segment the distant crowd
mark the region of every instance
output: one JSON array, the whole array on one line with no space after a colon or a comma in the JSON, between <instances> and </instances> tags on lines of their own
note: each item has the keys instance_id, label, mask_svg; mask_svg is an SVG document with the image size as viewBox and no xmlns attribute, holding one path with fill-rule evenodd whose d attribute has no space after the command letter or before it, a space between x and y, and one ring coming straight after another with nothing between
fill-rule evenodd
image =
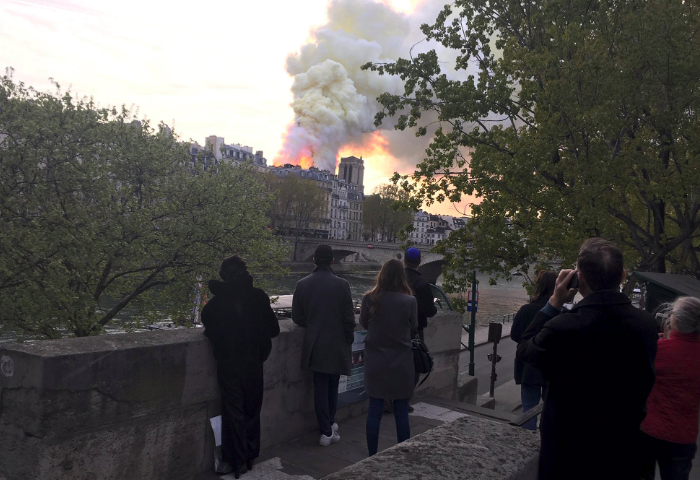
<instances>
[{"instance_id":1,"label":"distant crowd","mask_svg":"<svg viewBox=\"0 0 700 480\"><path fill-rule=\"evenodd\" d=\"M581 245L575 269L539 273L532 301L521 308L515 317L510 337L518 343L514 378L520 386L524 413L545 401L539 424L541 439L539 478L543 480L594 479L627 480L654 479L657 466L663 480L688 479L696 449L700 403L700 299L681 297L654 316L633 306L619 288L625 277L622 253L613 243L594 237ZM256 287L244 261L236 256L223 260L219 274L223 281L211 280L208 285L214 296L202 310L202 322L215 352L222 404L222 461L216 466L219 473L233 473L236 478L252 468L260 449L260 413L263 396L263 364L271 352L271 339L279 334L279 325L266 293ZM429 359L423 331L437 311L430 286L417 269L421 262L421 251L408 247L401 260L385 261L373 287L362 299L359 322L366 331L364 343L364 388L370 404L365 426L368 455L377 454L380 423L384 411L394 412L398 443L410 439L409 402ZM336 415L340 376L350 375L356 323L349 283L333 273L333 250L321 244L314 253L315 271L297 283L292 302L292 321L305 329L301 367L313 371L314 401L319 430L319 445L325 447L341 440ZM584 298L572 308L564 308L578 292ZM537 431L537 415L522 426Z\"/></svg>"}]
</instances>

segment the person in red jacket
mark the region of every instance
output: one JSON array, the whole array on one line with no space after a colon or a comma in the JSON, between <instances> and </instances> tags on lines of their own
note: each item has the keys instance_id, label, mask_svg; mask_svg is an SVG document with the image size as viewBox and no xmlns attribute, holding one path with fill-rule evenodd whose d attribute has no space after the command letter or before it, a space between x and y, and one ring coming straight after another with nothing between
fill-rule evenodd
<instances>
[{"instance_id":1,"label":"person in red jacket","mask_svg":"<svg viewBox=\"0 0 700 480\"><path fill-rule=\"evenodd\" d=\"M670 336L659 340L655 363L656 371L656 381L647 402L647 415L641 426L643 441L643 454L639 456L644 460L642 478L646 480L654 480L656 463L658 463L661 480L688 480L692 466L692 461L697 450L698 425L700 406L700 300L693 297L680 297L666 310L670 328Z\"/></svg>"}]
</instances>

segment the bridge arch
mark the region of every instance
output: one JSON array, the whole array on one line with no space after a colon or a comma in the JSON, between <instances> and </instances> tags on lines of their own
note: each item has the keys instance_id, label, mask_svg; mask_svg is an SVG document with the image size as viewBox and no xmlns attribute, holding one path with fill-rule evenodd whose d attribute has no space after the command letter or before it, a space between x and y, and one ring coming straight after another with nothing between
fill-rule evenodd
<instances>
[{"instance_id":1,"label":"bridge arch","mask_svg":"<svg viewBox=\"0 0 700 480\"><path fill-rule=\"evenodd\" d=\"M345 248L333 248L333 259L336 264L341 262L350 256L361 257L361 261L358 257L357 261L374 262L378 261L370 257L365 253L361 251L353 250ZM305 259L306 262L313 262L313 252L309 255Z\"/></svg>"},{"instance_id":2,"label":"bridge arch","mask_svg":"<svg viewBox=\"0 0 700 480\"><path fill-rule=\"evenodd\" d=\"M314 251L319 244L326 244L332 246L334 253L334 261L338 263L342 261L350 263L347 260L358 262L372 262L381 264L390 259L396 259L403 260L404 251L400 244L386 243L373 243L333 239L299 238L297 244L297 261L312 261ZM429 251L429 246L417 245L422 254L422 263L426 265L438 260L442 260L443 256ZM430 266L439 271L442 264ZM357 256L353 259L347 258L353 255Z\"/></svg>"}]
</instances>

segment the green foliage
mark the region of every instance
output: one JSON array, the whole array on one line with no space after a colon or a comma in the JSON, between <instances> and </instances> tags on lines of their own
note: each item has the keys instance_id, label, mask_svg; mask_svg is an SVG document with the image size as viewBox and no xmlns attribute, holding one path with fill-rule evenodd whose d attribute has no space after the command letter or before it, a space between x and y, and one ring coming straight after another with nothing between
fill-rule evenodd
<instances>
[{"instance_id":1,"label":"green foliage","mask_svg":"<svg viewBox=\"0 0 700 480\"><path fill-rule=\"evenodd\" d=\"M393 184L383 184L376 187L373 195L366 196L363 205L363 224L365 231L369 233L369 238L373 241L394 242L401 238L402 229L413 224L413 213L407 205L409 198L406 193Z\"/></svg>"},{"instance_id":2,"label":"green foliage","mask_svg":"<svg viewBox=\"0 0 700 480\"><path fill-rule=\"evenodd\" d=\"M673 0L569 0L458 0L444 8L433 25L422 25L423 34L457 53L453 67L461 73L463 81L443 72L435 50L391 63L363 67L400 77L406 82L404 95L383 94L378 98L384 109L375 117L378 125L387 116L398 116L397 129L416 128L416 135L426 135L424 124L437 120L439 126L424 159L411 177L395 175L394 181L412 195L412 205L437 201L459 202L465 194L477 196L470 228L461 235L450 235L446 251L463 252L454 262L469 261L494 274L508 276L515 269L528 272L538 259L552 259L568 265L574 261L581 241L590 236L602 236L615 242L623 249L628 269L699 274L700 198L700 83L700 8L696 3Z\"/></svg>"},{"instance_id":3,"label":"green foliage","mask_svg":"<svg viewBox=\"0 0 700 480\"><path fill-rule=\"evenodd\" d=\"M138 122L128 110L99 108L90 100L73 98L69 92L43 93L12 81L11 70L0 81L0 295L0 321L23 333L54 338L72 334L82 336L97 334L126 307L138 318L169 317L179 322L190 318L197 275L205 281L216 277L221 259L235 253L247 260L253 272L276 272L284 251L269 231L266 216L267 200L261 178L247 167L192 165L187 149L163 124L156 132L147 122Z\"/></svg>"},{"instance_id":4,"label":"green foliage","mask_svg":"<svg viewBox=\"0 0 700 480\"><path fill-rule=\"evenodd\" d=\"M297 260L297 254L298 240L303 233L315 229L326 227L324 217L329 207L328 192L319 186L317 182L294 175L279 177L272 173L268 173L265 177L266 188L271 197L267 213L272 228L281 233L292 233L295 238L293 256L293 260Z\"/></svg>"}]
</instances>

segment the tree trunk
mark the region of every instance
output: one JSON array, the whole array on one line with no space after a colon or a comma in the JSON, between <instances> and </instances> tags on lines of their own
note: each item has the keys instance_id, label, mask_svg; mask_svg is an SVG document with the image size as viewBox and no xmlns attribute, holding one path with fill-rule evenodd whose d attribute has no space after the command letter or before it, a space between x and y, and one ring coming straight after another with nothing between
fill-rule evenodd
<instances>
[{"instance_id":1,"label":"tree trunk","mask_svg":"<svg viewBox=\"0 0 700 480\"><path fill-rule=\"evenodd\" d=\"M662 238L665 232L665 202L660 201L655 204L654 227L654 242L657 248L661 249ZM665 255L661 255L657 259L651 269L651 271L662 273L666 273L666 260Z\"/></svg>"}]
</instances>

